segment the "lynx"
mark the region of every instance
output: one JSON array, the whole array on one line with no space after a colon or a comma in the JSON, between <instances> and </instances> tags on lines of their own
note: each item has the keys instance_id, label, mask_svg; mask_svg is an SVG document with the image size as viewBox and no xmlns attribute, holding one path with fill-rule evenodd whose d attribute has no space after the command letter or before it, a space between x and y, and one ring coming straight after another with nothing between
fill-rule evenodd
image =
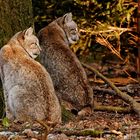
<instances>
[{"instance_id":1,"label":"lynx","mask_svg":"<svg viewBox=\"0 0 140 140\"><path fill-rule=\"evenodd\" d=\"M79 35L78 31L77 24L73 21L71 13L68 13L63 16L50 23L49 25L41 29L37 35L39 39L41 48L42 50L40 56L40 62L45 66L47 70L50 74L53 81L56 92L57 95L61 103L66 101L68 103L73 106L72 107L72 111L73 109L80 114L80 110L86 107L90 108L92 111L93 105L93 93L88 83L86 74L80 62L76 56L71 50L69 46L79 40Z\"/></svg>"},{"instance_id":2,"label":"lynx","mask_svg":"<svg viewBox=\"0 0 140 140\"><path fill-rule=\"evenodd\" d=\"M37 38L33 33L33 28L31 27L27 29L27 30L16 33L5 46L4 45L0 51L0 74L2 81L6 106L6 115L10 120L14 120L14 119L18 120L22 122L36 120L45 120L57 123L61 122L61 110L59 102L54 90L53 84L51 79L50 76L46 70L41 64L34 60L40 53L40 49L39 42Z\"/></svg>"}]
</instances>

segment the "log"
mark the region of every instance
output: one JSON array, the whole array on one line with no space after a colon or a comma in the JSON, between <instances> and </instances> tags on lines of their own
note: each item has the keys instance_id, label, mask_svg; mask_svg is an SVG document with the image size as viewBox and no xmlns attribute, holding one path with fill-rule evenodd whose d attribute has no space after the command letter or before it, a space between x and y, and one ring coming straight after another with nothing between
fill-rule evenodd
<instances>
[{"instance_id":1,"label":"log","mask_svg":"<svg viewBox=\"0 0 140 140\"><path fill-rule=\"evenodd\" d=\"M108 79L104 76L98 71L92 67L84 63L82 63L83 66L89 70L93 72L97 75L103 80L110 85L110 86L116 93L119 97L129 104L132 108L138 115L140 118L140 104L135 101L132 97L125 93L121 91Z\"/></svg>"}]
</instances>

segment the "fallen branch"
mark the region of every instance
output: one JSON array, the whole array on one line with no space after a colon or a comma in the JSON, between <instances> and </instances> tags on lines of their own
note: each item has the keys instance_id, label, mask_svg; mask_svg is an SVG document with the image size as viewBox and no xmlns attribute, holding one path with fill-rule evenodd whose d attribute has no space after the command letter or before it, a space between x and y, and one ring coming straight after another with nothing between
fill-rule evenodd
<instances>
[{"instance_id":1,"label":"fallen branch","mask_svg":"<svg viewBox=\"0 0 140 140\"><path fill-rule=\"evenodd\" d=\"M93 88L93 91L96 92L100 92L105 94L109 94L113 95L117 93L115 91L111 89L101 88L96 86L96 87Z\"/></svg>"},{"instance_id":2,"label":"fallen branch","mask_svg":"<svg viewBox=\"0 0 140 140\"><path fill-rule=\"evenodd\" d=\"M130 93L134 95L140 95L140 85L138 84L128 84L128 85L121 87L117 87L122 91L124 91Z\"/></svg>"},{"instance_id":3,"label":"fallen branch","mask_svg":"<svg viewBox=\"0 0 140 140\"><path fill-rule=\"evenodd\" d=\"M130 95L134 96L135 95L139 96L140 94L140 85L136 84L135 85L133 84L128 84L128 85L120 87L118 87L118 89L124 92L126 92ZM96 92L100 92L106 94L112 94L113 95L117 93L115 91L111 89L101 88L97 86L93 88L93 91Z\"/></svg>"},{"instance_id":4,"label":"fallen branch","mask_svg":"<svg viewBox=\"0 0 140 140\"><path fill-rule=\"evenodd\" d=\"M116 106L118 107L112 106L107 106L95 105L95 106L94 110L97 111L104 111L111 112L124 113L128 113L133 112L131 111L133 110L128 107L124 107L126 108L122 107L120 107Z\"/></svg>"},{"instance_id":5,"label":"fallen branch","mask_svg":"<svg viewBox=\"0 0 140 140\"><path fill-rule=\"evenodd\" d=\"M99 72L97 70L90 66L84 63L82 63L83 66L89 70L93 72L97 75L103 80L110 85L110 86L116 93L119 97L129 104L130 104L130 105L135 112L140 116L140 104L135 101L132 97L125 93L120 91L114 84Z\"/></svg>"},{"instance_id":6,"label":"fallen branch","mask_svg":"<svg viewBox=\"0 0 140 140\"><path fill-rule=\"evenodd\" d=\"M122 134L121 132L114 131L116 130L108 131L101 130L89 129L80 130L78 129L74 129L70 128L72 129L62 128L64 129L57 129L52 133L63 133L68 136L73 136L71 135L80 136L87 136L96 137L100 137L106 134L123 135Z\"/></svg>"}]
</instances>

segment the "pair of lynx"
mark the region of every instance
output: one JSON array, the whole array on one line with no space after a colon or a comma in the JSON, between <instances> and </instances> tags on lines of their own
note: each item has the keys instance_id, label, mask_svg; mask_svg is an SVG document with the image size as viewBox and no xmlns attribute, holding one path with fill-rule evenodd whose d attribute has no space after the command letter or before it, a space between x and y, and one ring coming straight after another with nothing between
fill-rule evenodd
<instances>
[{"instance_id":1,"label":"pair of lynx","mask_svg":"<svg viewBox=\"0 0 140 140\"><path fill-rule=\"evenodd\" d=\"M92 111L93 98L93 94L91 89L88 84L86 74L75 54L70 50L69 45L74 43L79 39L79 35L76 23L72 19L72 13L68 13L63 16L57 19L41 30L38 34L38 38L33 34L33 30L31 27L24 31L19 32L14 35L6 45L1 48L0 53L0 74L3 85L7 117L11 120L15 119L20 121L41 120L45 119L54 123L61 123L61 108L59 102L64 105L71 104L72 108L80 111L79 114L83 111L83 112L90 108ZM40 53L40 61L45 67L45 68L38 62L34 60ZM38 45L40 40L40 46ZM85 110L82 108L86 108Z\"/></svg>"}]
</instances>

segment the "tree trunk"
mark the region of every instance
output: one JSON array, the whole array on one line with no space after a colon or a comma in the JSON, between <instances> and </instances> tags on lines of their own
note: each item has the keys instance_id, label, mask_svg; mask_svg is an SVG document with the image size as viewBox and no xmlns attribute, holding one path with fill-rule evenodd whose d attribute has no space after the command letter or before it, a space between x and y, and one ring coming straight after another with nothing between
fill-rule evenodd
<instances>
[{"instance_id":1,"label":"tree trunk","mask_svg":"<svg viewBox=\"0 0 140 140\"><path fill-rule=\"evenodd\" d=\"M137 63L137 67L138 79L140 83L140 0L138 0L138 6L137 19L137 24L138 38L138 52Z\"/></svg>"},{"instance_id":2,"label":"tree trunk","mask_svg":"<svg viewBox=\"0 0 140 140\"><path fill-rule=\"evenodd\" d=\"M33 26L32 6L32 1L30 0L0 0L0 48L5 44L6 44L9 39L17 32L25 29L31 27L29 26ZM4 113L3 114L4 99L2 98L3 96L1 85L0 86L0 117L2 117Z\"/></svg>"},{"instance_id":3,"label":"tree trunk","mask_svg":"<svg viewBox=\"0 0 140 140\"><path fill-rule=\"evenodd\" d=\"M25 29L28 28L33 25L32 7L32 1L30 0L0 0L0 38L0 48L17 32Z\"/></svg>"}]
</instances>

